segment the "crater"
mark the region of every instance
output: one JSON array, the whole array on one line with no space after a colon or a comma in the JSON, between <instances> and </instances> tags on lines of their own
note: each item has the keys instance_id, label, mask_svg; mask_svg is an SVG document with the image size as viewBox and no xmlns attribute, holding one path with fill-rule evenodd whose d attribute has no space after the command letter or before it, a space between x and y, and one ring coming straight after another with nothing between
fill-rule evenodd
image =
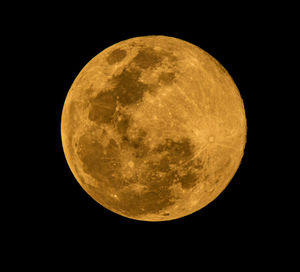
<instances>
[{"instance_id":1,"label":"crater","mask_svg":"<svg viewBox=\"0 0 300 272\"><path fill-rule=\"evenodd\" d=\"M145 144L144 139L147 134L143 129L139 129L138 134L137 132L137 137L133 138L130 138L128 142L129 145L132 149L133 155L137 158L142 158L147 156L148 152L150 152L150 150L149 146Z\"/></svg>"},{"instance_id":2,"label":"crater","mask_svg":"<svg viewBox=\"0 0 300 272\"><path fill-rule=\"evenodd\" d=\"M122 209L127 211L131 216L137 216L142 215L146 213L158 213L162 210L167 208L171 206L176 202L176 198L175 198L171 189L170 190L171 186L174 182L175 176L175 171L167 171L162 175L154 161L148 161L146 169L145 168L143 179L138 181L146 187L142 192L137 193L133 192L124 192L124 201L122 207Z\"/></svg>"},{"instance_id":3,"label":"crater","mask_svg":"<svg viewBox=\"0 0 300 272\"><path fill-rule=\"evenodd\" d=\"M110 53L110 54L107 58L107 62L111 65L117 63L121 61L125 58L127 54L126 50L118 48L119 49L116 49Z\"/></svg>"},{"instance_id":4,"label":"crater","mask_svg":"<svg viewBox=\"0 0 300 272\"><path fill-rule=\"evenodd\" d=\"M175 183L180 183L183 189L189 189L193 187L197 184L198 180L197 170L201 169L202 165L200 159L194 160L194 150L192 144L188 138L183 138L179 141L175 141L171 139L165 139L164 143L159 145L155 150L156 153L159 154L159 159L149 162L149 168L152 173L151 177L155 179L156 183L160 183L169 186ZM162 175L158 175L153 173L161 173Z\"/></svg>"},{"instance_id":5,"label":"crater","mask_svg":"<svg viewBox=\"0 0 300 272\"><path fill-rule=\"evenodd\" d=\"M141 192L129 191L125 191L120 194L121 201L117 203L119 209L123 210L129 217L135 216L140 216L149 213L157 213L164 209L173 205L174 201L172 198L172 194L170 190L166 187L157 186L149 189L149 190L145 189L145 190Z\"/></svg>"},{"instance_id":6,"label":"crater","mask_svg":"<svg viewBox=\"0 0 300 272\"><path fill-rule=\"evenodd\" d=\"M194 150L192 145L190 139L186 138L182 138L181 140L177 141L167 138L163 144L158 145L155 149L155 151L159 153L164 152L165 152L170 164L178 164L188 160L192 158L194 153Z\"/></svg>"}]
</instances>

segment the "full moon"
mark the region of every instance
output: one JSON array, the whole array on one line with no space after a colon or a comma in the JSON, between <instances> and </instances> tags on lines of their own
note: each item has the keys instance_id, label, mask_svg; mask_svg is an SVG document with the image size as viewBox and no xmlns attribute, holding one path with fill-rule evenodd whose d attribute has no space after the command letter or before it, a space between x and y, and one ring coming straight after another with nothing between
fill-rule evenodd
<instances>
[{"instance_id":1,"label":"full moon","mask_svg":"<svg viewBox=\"0 0 300 272\"><path fill-rule=\"evenodd\" d=\"M247 129L245 112L242 98L232 78L221 64L209 54L195 45L177 38L162 36L145 36L130 39L114 44L97 55L82 69L74 81L67 95L62 112L61 127L61 134L64 153L69 166L74 176L84 190L97 202L111 211L128 218L146 221L165 221L184 217L201 209L214 200L227 186L237 171L244 153Z\"/></svg>"}]
</instances>

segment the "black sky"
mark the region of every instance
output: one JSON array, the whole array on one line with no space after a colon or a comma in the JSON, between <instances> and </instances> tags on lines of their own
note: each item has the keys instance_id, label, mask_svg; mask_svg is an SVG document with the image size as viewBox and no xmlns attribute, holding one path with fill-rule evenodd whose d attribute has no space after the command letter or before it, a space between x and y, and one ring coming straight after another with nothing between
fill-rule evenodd
<instances>
[{"instance_id":1,"label":"black sky","mask_svg":"<svg viewBox=\"0 0 300 272\"><path fill-rule=\"evenodd\" d=\"M22 213L22 220L35 231L42 231L41 236L56 240L67 239L74 242L83 239L101 241L109 238L116 243L155 244L176 246L177 242L185 244L191 243L200 244L208 240L244 243L253 243L258 237L268 237L270 222L274 222L274 210L277 204L273 202L271 189L273 181L269 175L270 144L269 129L272 124L269 107L276 92L268 87L271 52L270 41L274 39L276 20L264 18L259 12L243 17L243 13L219 17L213 14L205 20L200 19L211 10L199 10L190 14L183 10L178 9L176 15L171 13L165 16L162 12L158 13L121 16L113 11L100 10L96 13L73 13L66 11L44 15L38 14L21 27L18 41L26 44L22 58L23 63L29 63L34 86L29 94L31 102L29 107L30 117L30 124L36 132L28 138L28 152L35 152L30 175L35 185L28 200L29 206L26 213ZM125 218L106 210L87 195L76 181L69 169L63 153L60 135L60 121L64 100L73 81L86 63L107 47L122 40L144 35L165 35L183 39L200 47L217 59L226 69L232 77L239 89L245 105L248 129L246 149L241 165L228 187L217 199L200 211L186 217L172 221L154 223L137 221Z\"/></svg>"}]
</instances>

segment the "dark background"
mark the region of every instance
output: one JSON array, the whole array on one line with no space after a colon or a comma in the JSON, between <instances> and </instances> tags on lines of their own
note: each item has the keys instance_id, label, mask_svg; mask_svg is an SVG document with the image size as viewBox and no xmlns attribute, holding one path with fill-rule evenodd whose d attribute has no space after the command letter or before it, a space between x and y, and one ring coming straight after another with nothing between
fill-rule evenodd
<instances>
[{"instance_id":1,"label":"dark background","mask_svg":"<svg viewBox=\"0 0 300 272\"><path fill-rule=\"evenodd\" d=\"M54 180L51 184L52 190L55 194L54 204L51 208L54 217L68 224L72 222L79 224L118 229L121 225L125 229L143 228L147 230L154 229L175 228L186 228L187 224L191 229L199 227L218 230L223 228L248 229L250 224L253 228L261 228L261 212L256 209L266 209L259 203L261 182L267 182L262 179L261 166L257 164L260 160L256 156L256 137L261 138L258 126L256 112L260 105L260 101L257 97L260 90L258 63L261 63L261 54L257 54L257 50L261 50L261 45L257 41L260 37L249 33L245 36L237 29L231 29L206 33L200 30L190 29L178 29L155 27L146 28L139 26L131 29L121 30L118 25L117 32L115 29L103 30L99 29L97 36L87 31L76 33L65 32L60 36L58 44L54 44L55 54L51 55L54 75L50 77L54 82L51 99L53 99L51 107L54 115L53 122L53 130L51 134L54 138L53 148L56 152L55 159ZM64 156L60 140L60 120L63 104L68 91L73 81L80 71L88 61L104 49L119 41L133 37L150 34L160 34L180 38L197 45L208 52L223 64L235 81L240 91L245 104L248 124L248 139L244 156L241 166L230 184L226 189L214 202L195 214L171 222L157 223L140 222L121 217L103 208L85 193L76 181L69 169Z\"/></svg>"},{"instance_id":2,"label":"dark background","mask_svg":"<svg viewBox=\"0 0 300 272\"><path fill-rule=\"evenodd\" d=\"M28 227L29 232L28 237L38 238L41 248L49 244L55 244L58 251L63 244L76 247L83 243L82 251L87 250L93 245L102 248L107 252L130 252L134 247L134 254L142 255L146 248L155 247L153 254L164 256L165 252L173 251L179 255L187 250L192 258L199 258L198 252L205 248L213 254L217 251L233 247L237 250L254 246L257 251L274 243L271 231L280 220L280 203L273 200L274 174L270 175L272 169L276 171L276 166L269 163L273 141L270 137L272 99L277 96L276 90L269 87L269 82L275 78L268 72L272 67L273 40L278 38L279 20L276 16L268 18L269 9L258 9L249 10L240 6L239 12L228 13L219 8L217 14L210 9L177 6L176 10L160 8L147 12L148 7L140 7L140 11L125 12L121 6L109 9L79 6L77 12L67 9L63 11L59 9L37 13L24 24L19 24L18 40L25 44L26 54L20 54L31 75L28 79L34 83L27 84L31 90L25 98L30 101L26 106L29 115L30 125L26 124L23 131L28 134L27 151L32 157L28 178L35 185L30 187L31 193L26 195L26 211L20 213L22 224ZM199 46L219 61L231 75L241 94L245 105L248 129L245 153L240 166L232 181L217 199L196 213L176 220L163 222L144 222L125 218L105 209L91 198L80 186L71 173L64 156L60 135L60 123L64 100L74 80L83 67L97 54L113 44L123 40L144 35L164 35L179 38ZM191 251L191 246L197 249Z\"/></svg>"}]
</instances>

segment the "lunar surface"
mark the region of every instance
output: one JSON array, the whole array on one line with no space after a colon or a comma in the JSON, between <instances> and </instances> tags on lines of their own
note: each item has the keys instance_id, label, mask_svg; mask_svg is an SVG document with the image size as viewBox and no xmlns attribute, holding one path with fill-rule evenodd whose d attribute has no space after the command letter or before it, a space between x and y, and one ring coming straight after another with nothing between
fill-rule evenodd
<instances>
[{"instance_id":1,"label":"lunar surface","mask_svg":"<svg viewBox=\"0 0 300 272\"><path fill-rule=\"evenodd\" d=\"M235 83L223 66L210 55L195 45L179 39L165 36L147 36L134 38L117 43L106 49L91 60L82 70L73 83L67 95L63 109L61 124L61 133L64 152L71 171L84 190L95 200L106 208L120 215L137 220L150 221L160 221L176 219L196 212L211 202L223 191L235 174L241 162L246 141L246 120L243 102Z\"/></svg>"}]
</instances>

